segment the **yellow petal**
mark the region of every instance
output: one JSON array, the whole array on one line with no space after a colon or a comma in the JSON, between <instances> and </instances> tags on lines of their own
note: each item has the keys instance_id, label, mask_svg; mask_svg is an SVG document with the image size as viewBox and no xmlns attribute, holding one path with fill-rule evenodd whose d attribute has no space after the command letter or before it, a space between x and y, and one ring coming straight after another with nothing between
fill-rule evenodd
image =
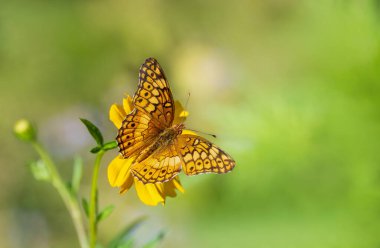
<instances>
[{"instance_id":1,"label":"yellow petal","mask_svg":"<svg viewBox=\"0 0 380 248\"><path fill-rule=\"evenodd\" d=\"M169 181L164 183L164 192L165 196L175 197L177 194L175 190L177 189L178 190L183 193L184 193L184 190L181 184L180 183L179 178L177 175L175 178Z\"/></svg>"},{"instance_id":2,"label":"yellow petal","mask_svg":"<svg viewBox=\"0 0 380 248\"><path fill-rule=\"evenodd\" d=\"M172 180L173 182L174 187L182 193L186 192L185 191L183 187L180 182L178 175L177 177L176 177Z\"/></svg>"},{"instance_id":3,"label":"yellow petal","mask_svg":"<svg viewBox=\"0 0 380 248\"><path fill-rule=\"evenodd\" d=\"M132 99L128 94L126 98L123 98L123 106L125 113L130 113L133 109L134 107L132 101Z\"/></svg>"},{"instance_id":4,"label":"yellow petal","mask_svg":"<svg viewBox=\"0 0 380 248\"><path fill-rule=\"evenodd\" d=\"M112 187L119 187L123 185L128 178L130 174L130 167L133 160L131 159L123 159L120 155L111 161L111 162L108 167L108 179Z\"/></svg>"},{"instance_id":5,"label":"yellow petal","mask_svg":"<svg viewBox=\"0 0 380 248\"><path fill-rule=\"evenodd\" d=\"M134 182L133 176L130 172L126 174L128 175L127 176L124 182L120 187L120 192L118 193L122 194L125 193L130 189Z\"/></svg>"},{"instance_id":6,"label":"yellow petal","mask_svg":"<svg viewBox=\"0 0 380 248\"><path fill-rule=\"evenodd\" d=\"M126 114L126 113L123 108L119 105L115 104L113 104L110 109L109 114L109 118L119 130L120 126L121 127L123 119L125 118Z\"/></svg>"},{"instance_id":7,"label":"yellow petal","mask_svg":"<svg viewBox=\"0 0 380 248\"><path fill-rule=\"evenodd\" d=\"M163 183L164 188L164 192L165 196L175 197L177 195L175 191L175 187L173 183L173 180L170 180L170 181Z\"/></svg>"},{"instance_id":8,"label":"yellow petal","mask_svg":"<svg viewBox=\"0 0 380 248\"><path fill-rule=\"evenodd\" d=\"M141 201L147 205L155 206L159 203L164 203L164 199L160 193L159 193L155 184L143 184L142 182L135 178L135 185L137 193Z\"/></svg>"},{"instance_id":9,"label":"yellow petal","mask_svg":"<svg viewBox=\"0 0 380 248\"><path fill-rule=\"evenodd\" d=\"M187 116L189 115L188 111L184 110L184 109L179 101L175 101L175 116L173 122L173 124L177 124L181 123L185 121Z\"/></svg>"},{"instance_id":10,"label":"yellow petal","mask_svg":"<svg viewBox=\"0 0 380 248\"><path fill-rule=\"evenodd\" d=\"M195 132L188 130L184 129L183 131L182 129L182 134L186 134L197 135Z\"/></svg>"}]
</instances>

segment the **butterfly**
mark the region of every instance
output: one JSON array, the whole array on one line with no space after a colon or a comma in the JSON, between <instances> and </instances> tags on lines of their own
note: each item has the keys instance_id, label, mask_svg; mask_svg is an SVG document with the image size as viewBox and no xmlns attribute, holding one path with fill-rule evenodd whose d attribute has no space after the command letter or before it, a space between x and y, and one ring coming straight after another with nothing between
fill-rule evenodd
<instances>
[{"instance_id":1,"label":"butterfly","mask_svg":"<svg viewBox=\"0 0 380 248\"><path fill-rule=\"evenodd\" d=\"M188 175L195 175L203 173L225 173L231 171L235 166L235 161L226 153L209 141L204 138L197 135L181 133L185 127L183 123L177 124L173 124L175 109L173 97L163 70L155 58L147 58L140 68L138 88L134 96L132 101L134 108L124 119L116 137L119 147L119 151L123 158L133 158L134 160L131 166L132 175L144 183L152 183L165 182L171 180L182 170Z\"/></svg>"}]
</instances>

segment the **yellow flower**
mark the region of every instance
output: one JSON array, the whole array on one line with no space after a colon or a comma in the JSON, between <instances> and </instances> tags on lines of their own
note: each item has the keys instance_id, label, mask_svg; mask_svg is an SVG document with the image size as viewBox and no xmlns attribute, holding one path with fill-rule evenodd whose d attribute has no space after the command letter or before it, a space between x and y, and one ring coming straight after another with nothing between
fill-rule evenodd
<instances>
[{"instance_id":1,"label":"yellow flower","mask_svg":"<svg viewBox=\"0 0 380 248\"><path fill-rule=\"evenodd\" d=\"M166 196L175 197L176 195L176 189L183 193L184 189L180 183L178 176L168 182L151 184L153 183L144 184L136 178L134 178L130 170L133 159L125 159L120 155L116 156L108 166L108 178L112 187L120 187L120 193L126 193L135 183L137 194L143 203L154 206L160 203L164 204ZM109 116L110 119L119 130L126 115L132 111L133 107L131 96L126 96L128 97L123 99L123 106L113 104L110 109ZM174 124L180 123L182 119L188 116L188 112L184 110L180 103L176 100L175 105L175 115Z\"/></svg>"}]
</instances>

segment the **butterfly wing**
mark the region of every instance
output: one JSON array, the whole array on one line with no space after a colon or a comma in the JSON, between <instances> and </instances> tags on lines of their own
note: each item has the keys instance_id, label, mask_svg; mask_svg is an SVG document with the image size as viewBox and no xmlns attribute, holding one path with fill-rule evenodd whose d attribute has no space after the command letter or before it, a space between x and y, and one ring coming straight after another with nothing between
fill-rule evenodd
<instances>
[{"instance_id":1,"label":"butterfly wing","mask_svg":"<svg viewBox=\"0 0 380 248\"><path fill-rule=\"evenodd\" d=\"M136 156L154 140L159 134L160 130L151 119L148 115L137 109L134 109L131 113L127 115L125 119L123 120L122 125L118 131L118 135L116 138L121 153L124 158L128 158L132 156Z\"/></svg>"},{"instance_id":2,"label":"butterfly wing","mask_svg":"<svg viewBox=\"0 0 380 248\"><path fill-rule=\"evenodd\" d=\"M175 108L173 98L167 81L162 68L154 58L148 58L142 65L140 68L138 88L133 98L133 104L136 108L127 116L118 132L117 140L119 145L120 151L124 158L127 158L133 155L137 155L152 143L164 129L170 127L173 121Z\"/></svg>"},{"instance_id":3,"label":"butterfly wing","mask_svg":"<svg viewBox=\"0 0 380 248\"><path fill-rule=\"evenodd\" d=\"M153 58L147 58L140 68L138 89L133 99L133 103L136 108L150 116L155 124L162 129L162 130L171 126L173 122L175 110L174 101L166 78L163 70L157 61Z\"/></svg>"},{"instance_id":4,"label":"butterfly wing","mask_svg":"<svg viewBox=\"0 0 380 248\"><path fill-rule=\"evenodd\" d=\"M155 152L150 156L144 160L138 163L132 165L131 170L133 175L137 178L144 183L150 183L165 182L170 180L176 176L180 172L181 168L181 161L178 155L174 145L170 145L160 149Z\"/></svg>"},{"instance_id":5,"label":"butterfly wing","mask_svg":"<svg viewBox=\"0 0 380 248\"><path fill-rule=\"evenodd\" d=\"M177 142L176 146L181 160L183 164L182 168L187 175L195 175L203 173L216 173L220 174L230 172L235 166L235 161L229 155L213 144L207 140L199 136L189 134L185 134L177 137Z\"/></svg>"}]
</instances>

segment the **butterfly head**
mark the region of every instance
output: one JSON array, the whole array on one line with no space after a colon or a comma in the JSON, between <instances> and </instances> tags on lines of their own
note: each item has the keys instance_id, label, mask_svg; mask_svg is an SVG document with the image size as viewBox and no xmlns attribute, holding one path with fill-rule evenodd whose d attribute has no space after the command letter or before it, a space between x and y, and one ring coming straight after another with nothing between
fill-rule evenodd
<instances>
[{"instance_id":1,"label":"butterfly head","mask_svg":"<svg viewBox=\"0 0 380 248\"><path fill-rule=\"evenodd\" d=\"M173 126L173 128L175 131L177 135L181 134L183 129L185 128L183 127L185 127L183 123L179 123L181 124L177 124Z\"/></svg>"}]
</instances>

